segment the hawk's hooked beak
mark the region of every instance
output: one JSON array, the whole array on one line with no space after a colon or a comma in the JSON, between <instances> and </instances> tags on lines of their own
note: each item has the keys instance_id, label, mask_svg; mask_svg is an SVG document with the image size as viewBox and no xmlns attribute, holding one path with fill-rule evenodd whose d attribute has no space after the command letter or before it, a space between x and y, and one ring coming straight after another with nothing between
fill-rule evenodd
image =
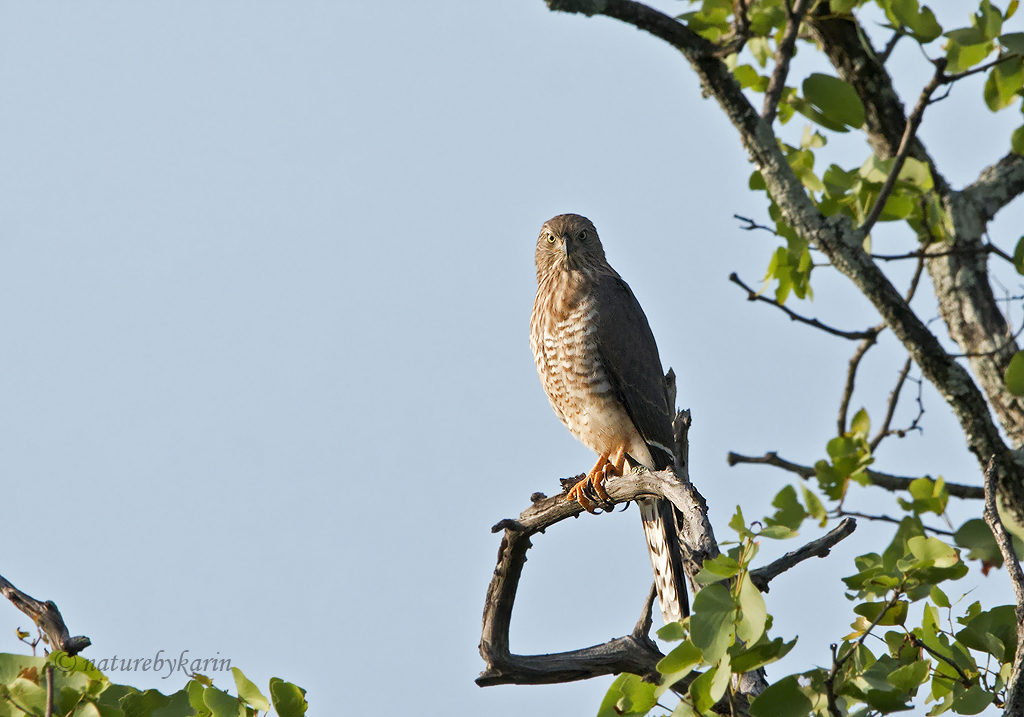
<instances>
[{"instance_id":1,"label":"hawk's hooked beak","mask_svg":"<svg viewBox=\"0 0 1024 717\"><path fill-rule=\"evenodd\" d=\"M563 244L562 248L567 264L571 256L571 240L569 236L565 236L563 240Z\"/></svg>"}]
</instances>

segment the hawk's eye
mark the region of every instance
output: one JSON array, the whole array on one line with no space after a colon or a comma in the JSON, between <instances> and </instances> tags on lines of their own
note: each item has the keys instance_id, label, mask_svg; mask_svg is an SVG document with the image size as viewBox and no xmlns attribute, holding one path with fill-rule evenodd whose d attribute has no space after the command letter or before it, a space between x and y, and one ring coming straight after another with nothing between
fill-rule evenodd
<instances>
[{"instance_id":1,"label":"hawk's eye","mask_svg":"<svg viewBox=\"0 0 1024 717\"><path fill-rule=\"evenodd\" d=\"M550 245L555 243L555 238L553 234L548 234L547 237L547 241Z\"/></svg>"},{"instance_id":2,"label":"hawk's eye","mask_svg":"<svg viewBox=\"0 0 1024 717\"><path fill-rule=\"evenodd\" d=\"M580 241L584 241L587 239L588 233L586 229L582 229L578 236L578 237Z\"/></svg>"}]
</instances>

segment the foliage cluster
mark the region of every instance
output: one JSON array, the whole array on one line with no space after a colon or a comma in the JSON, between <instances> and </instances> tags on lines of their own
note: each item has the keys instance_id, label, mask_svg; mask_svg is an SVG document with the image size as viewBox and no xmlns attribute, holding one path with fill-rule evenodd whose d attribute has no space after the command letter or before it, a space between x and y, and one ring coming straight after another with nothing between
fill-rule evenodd
<instances>
[{"instance_id":1,"label":"foliage cluster","mask_svg":"<svg viewBox=\"0 0 1024 717\"><path fill-rule=\"evenodd\" d=\"M950 497L942 477L913 480L905 496L898 499L900 518L890 543L881 551L857 556L852 574L844 579L847 597L851 602L851 631L831 645L831 664L777 679L749 705L749 712L758 717L795 717L842 714L888 714L913 708L916 702L930 705L927 714L977 714L991 704L1002 705L1017 645L1014 605L987 607L956 593L954 583L969 573L966 561L978 561L985 571L1003 561L988 524L974 517L952 532L930 528L925 516L945 516ZM850 432L829 441L812 485L786 486L773 499L774 514L748 525L739 506L729 524L738 537L727 552L704 563L690 617L660 629L659 638L680 642L658 665L659 676L655 683L629 673L618 677L607 692L598 717L659 713L676 691L683 695L670 711L674 717L711 714L713 707L733 701L734 676L780 660L797 641L770 636L772 620L762 596L750 580L750 566L761 540L794 538L806 520L821 526L838 514L849 490L871 485L865 470L872 461L867 438L871 423L863 410L854 418Z\"/></svg>"},{"instance_id":2,"label":"foliage cluster","mask_svg":"<svg viewBox=\"0 0 1024 717\"><path fill-rule=\"evenodd\" d=\"M280 717L303 717L308 707L303 689L279 678L271 678L269 685L270 699L236 667L232 667L237 696L213 686L209 677L194 673L184 688L170 695L165 695L154 689L140 690L134 687L114 683L85 658L56 651L44 657L0 654L0 717L187 717L257 717L272 710ZM49 704L48 693L52 693L53 701Z\"/></svg>"}]
</instances>

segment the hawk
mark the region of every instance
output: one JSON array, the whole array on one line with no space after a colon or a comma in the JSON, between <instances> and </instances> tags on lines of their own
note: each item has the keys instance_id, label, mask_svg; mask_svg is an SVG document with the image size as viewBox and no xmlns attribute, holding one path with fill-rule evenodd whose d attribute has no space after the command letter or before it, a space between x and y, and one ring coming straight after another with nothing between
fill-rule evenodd
<instances>
[{"instance_id":1,"label":"hawk","mask_svg":"<svg viewBox=\"0 0 1024 717\"><path fill-rule=\"evenodd\" d=\"M567 497L594 513L594 504L584 490L589 484L600 499L609 499L601 484L607 475L621 475L628 461L657 471L674 465L672 417L658 350L646 317L628 285L608 263L596 229L590 220L577 214L562 214L547 221L541 229L535 253L538 287L531 317L531 348L543 387L556 414L572 433L599 456L596 466L570 490ZM676 621L689 614L674 506L667 500L641 497L638 502L651 558L662 615L666 623Z\"/></svg>"}]
</instances>

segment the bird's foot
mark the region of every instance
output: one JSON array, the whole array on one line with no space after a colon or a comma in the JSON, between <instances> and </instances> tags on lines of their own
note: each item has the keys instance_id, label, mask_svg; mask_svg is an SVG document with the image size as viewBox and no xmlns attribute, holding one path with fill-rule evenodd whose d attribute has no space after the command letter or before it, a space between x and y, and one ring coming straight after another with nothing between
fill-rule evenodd
<instances>
[{"instance_id":1,"label":"bird's foot","mask_svg":"<svg viewBox=\"0 0 1024 717\"><path fill-rule=\"evenodd\" d=\"M597 513L595 507L602 507L607 513L613 504L611 498L602 485L607 476L622 475L622 467L624 460L624 451L620 450L610 462L607 454L602 454L596 464L586 476L574 484L567 492L567 500L578 502L588 513ZM595 499L588 494L588 489L592 489Z\"/></svg>"}]
</instances>

